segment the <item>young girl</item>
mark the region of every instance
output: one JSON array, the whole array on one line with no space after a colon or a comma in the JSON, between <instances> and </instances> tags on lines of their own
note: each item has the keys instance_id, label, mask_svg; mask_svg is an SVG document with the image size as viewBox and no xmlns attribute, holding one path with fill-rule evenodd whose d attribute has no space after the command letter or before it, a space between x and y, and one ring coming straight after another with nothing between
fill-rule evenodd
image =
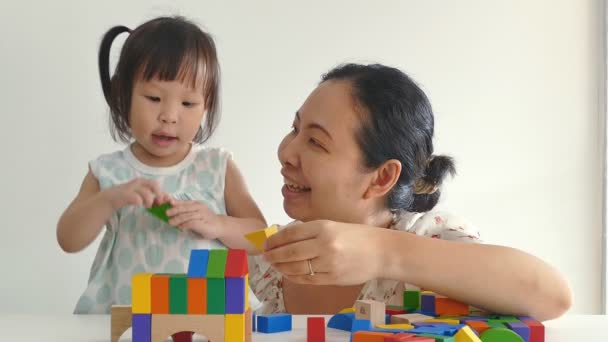
<instances>
[{"instance_id":1,"label":"young girl","mask_svg":"<svg viewBox=\"0 0 608 342\"><path fill-rule=\"evenodd\" d=\"M124 150L102 155L90 163L79 193L60 218L57 229L57 240L65 252L78 252L91 243L106 226L105 232L91 270L87 288L76 305L75 313L108 313L112 304L131 304L131 275L140 272L186 273L191 249L228 248L250 249L251 245L243 238L244 234L266 226L265 220L249 193L243 179L229 153L222 149L197 147L212 135L219 119L219 69L214 42L210 36L195 25L180 17L162 17L148 21L132 31L124 26L113 27L104 35L99 52L99 67L103 91L111 113L111 130L114 140L129 143ZM122 49L114 75L109 77L109 51L114 38L124 32L130 33ZM167 223L150 214L145 208L168 202L172 207L166 212L170 219Z\"/></svg>"}]
</instances>

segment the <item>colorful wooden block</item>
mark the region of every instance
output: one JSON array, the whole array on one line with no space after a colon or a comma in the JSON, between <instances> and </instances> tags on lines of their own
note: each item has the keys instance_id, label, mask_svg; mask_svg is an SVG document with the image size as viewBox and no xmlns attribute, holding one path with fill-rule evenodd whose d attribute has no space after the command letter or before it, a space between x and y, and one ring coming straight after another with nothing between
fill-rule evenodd
<instances>
[{"instance_id":1,"label":"colorful wooden block","mask_svg":"<svg viewBox=\"0 0 608 342\"><path fill-rule=\"evenodd\" d=\"M544 342L545 338L545 329L543 324L535 320L531 319L523 319L522 322L527 325L530 329L530 338L529 342Z\"/></svg>"},{"instance_id":2,"label":"colorful wooden block","mask_svg":"<svg viewBox=\"0 0 608 342\"><path fill-rule=\"evenodd\" d=\"M412 324L415 323L420 322L424 322L425 320L434 318L433 316L423 315L425 314L413 313L409 313L407 314L403 314L395 315L391 316L391 324L402 323Z\"/></svg>"},{"instance_id":3,"label":"colorful wooden block","mask_svg":"<svg viewBox=\"0 0 608 342\"><path fill-rule=\"evenodd\" d=\"M187 288L187 314L207 314L207 278L190 278L190 277L186 279L188 283Z\"/></svg>"},{"instance_id":4,"label":"colorful wooden block","mask_svg":"<svg viewBox=\"0 0 608 342\"><path fill-rule=\"evenodd\" d=\"M414 290L405 290L403 293L403 306L408 310L420 310L421 300L421 295L420 291Z\"/></svg>"},{"instance_id":5,"label":"colorful wooden block","mask_svg":"<svg viewBox=\"0 0 608 342\"><path fill-rule=\"evenodd\" d=\"M159 205L155 205L149 208L147 208L147 211L154 216L165 222L169 222L169 218L166 212L167 210L171 208L171 207L170 203L164 203Z\"/></svg>"},{"instance_id":6,"label":"colorful wooden block","mask_svg":"<svg viewBox=\"0 0 608 342\"><path fill-rule=\"evenodd\" d=\"M477 335L469 326L466 326L461 329L454 335L456 342L482 342L480 338Z\"/></svg>"},{"instance_id":7,"label":"colorful wooden block","mask_svg":"<svg viewBox=\"0 0 608 342\"><path fill-rule=\"evenodd\" d=\"M152 273L139 273L132 276L132 313L137 314L147 314L151 313L151 283Z\"/></svg>"},{"instance_id":8,"label":"colorful wooden block","mask_svg":"<svg viewBox=\"0 0 608 342\"><path fill-rule=\"evenodd\" d=\"M307 342L325 342L325 317L307 317Z\"/></svg>"},{"instance_id":9,"label":"colorful wooden block","mask_svg":"<svg viewBox=\"0 0 608 342\"><path fill-rule=\"evenodd\" d=\"M151 278L151 314L169 314L169 283L170 275L166 274L154 274Z\"/></svg>"},{"instance_id":10,"label":"colorful wooden block","mask_svg":"<svg viewBox=\"0 0 608 342\"><path fill-rule=\"evenodd\" d=\"M225 278L225 300L226 298L225 312L228 314L243 314L245 311L245 297L247 292L245 285L245 278Z\"/></svg>"},{"instance_id":11,"label":"colorful wooden block","mask_svg":"<svg viewBox=\"0 0 608 342\"><path fill-rule=\"evenodd\" d=\"M188 277L192 277L203 278L207 276L207 268L209 260L209 250L191 250L188 268Z\"/></svg>"},{"instance_id":12,"label":"colorful wooden block","mask_svg":"<svg viewBox=\"0 0 608 342\"><path fill-rule=\"evenodd\" d=\"M186 274L172 274L169 279L169 314L188 314L188 297L187 299L188 291L188 280Z\"/></svg>"},{"instance_id":13,"label":"colorful wooden block","mask_svg":"<svg viewBox=\"0 0 608 342\"><path fill-rule=\"evenodd\" d=\"M209 251L209 257L207 269L207 278L224 278L225 276L226 263L227 259L228 251L224 249L214 249Z\"/></svg>"},{"instance_id":14,"label":"colorful wooden block","mask_svg":"<svg viewBox=\"0 0 608 342\"><path fill-rule=\"evenodd\" d=\"M211 341L225 341L225 315L171 315L173 314L165 315L159 314L157 315L152 315L152 342L164 342L170 336L176 332L189 331L205 336Z\"/></svg>"},{"instance_id":15,"label":"colorful wooden block","mask_svg":"<svg viewBox=\"0 0 608 342\"><path fill-rule=\"evenodd\" d=\"M423 314L431 316L436 316L435 307L435 299L436 299L434 294L427 293L423 293L421 296L421 310Z\"/></svg>"},{"instance_id":16,"label":"colorful wooden block","mask_svg":"<svg viewBox=\"0 0 608 342\"><path fill-rule=\"evenodd\" d=\"M353 333L357 331L368 331L372 330L373 327L370 320L366 319L359 319L355 318L352 322L351 333Z\"/></svg>"},{"instance_id":17,"label":"colorful wooden block","mask_svg":"<svg viewBox=\"0 0 608 342\"><path fill-rule=\"evenodd\" d=\"M255 231L251 233L244 235L259 251L264 252L264 245L267 239L274 234L278 232L278 225L273 225L261 230Z\"/></svg>"},{"instance_id":18,"label":"colorful wooden block","mask_svg":"<svg viewBox=\"0 0 608 342\"><path fill-rule=\"evenodd\" d=\"M244 325L245 333L245 342L252 342L252 333L253 329L254 315L251 309L250 308L246 310L245 315L245 327Z\"/></svg>"},{"instance_id":19,"label":"colorful wooden block","mask_svg":"<svg viewBox=\"0 0 608 342\"><path fill-rule=\"evenodd\" d=\"M399 314L403 314L407 313L407 310L401 309L396 309L387 307L385 310L385 312L389 317L395 315Z\"/></svg>"},{"instance_id":20,"label":"colorful wooden block","mask_svg":"<svg viewBox=\"0 0 608 342\"><path fill-rule=\"evenodd\" d=\"M385 315L385 303L377 301L367 300L357 300L354 305L356 312L355 318L360 319L366 319L370 320L373 328L377 325L385 324L386 320Z\"/></svg>"},{"instance_id":21,"label":"colorful wooden block","mask_svg":"<svg viewBox=\"0 0 608 342\"><path fill-rule=\"evenodd\" d=\"M469 309L468 305L458 301L449 298L443 297L435 297L435 314L440 316L443 315L466 315L469 313Z\"/></svg>"},{"instance_id":22,"label":"colorful wooden block","mask_svg":"<svg viewBox=\"0 0 608 342\"><path fill-rule=\"evenodd\" d=\"M355 312L348 312L344 313L340 313L332 316L328 322L327 327L350 332L352 329L352 324L355 317Z\"/></svg>"},{"instance_id":23,"label":"colorful wooden block","mask_svg":"<svg viewBox=\"0 0 608 342\"><path fill-rule=\"evenodd\" d=\"M132 319L132 342L151 342L151 320L152 314L133 314Z\"/></svg>"},{"instance_id":24,"label":"colorful wooden block","mask_svg":"<svg viewBox=\"0 0 608 342\"><path fill-rule=\"evenodd\" d=\"M483 321L467 320L464 322L479 334L483 333L486 330L490 328L488 324L487 323ZM537 341L540 342L544 342L542 341Z\"/></svg>"},{"instance_id":25,"label":"colorful wooden block","mask_svg":"<svg viewBox=\"0 0 608 342\"><path fill-rule=\"evenodd\" d=\"M225 313L225 278L207 278L207 314L216 314L216 315Z\"/></svg>"},{"instance_id":26,"label":"colorful wooden block","mask_svg":"<svg viewBox=\"0 0 608 342\"><path fill-rule=\"evenodd\" d=\"M511 330L507 328L491 328L483 332L480 336L481 341L486 342L525 342L518 334Z\"/></svg>"},{"instance_id":27,"label":"colorful wooden block","mask_svg":"<svg viewBox=\"0 0 608 342\"><path fill-rule=\"evenodd\" d=\"M408 341L412 338L416 337L416 335L407 333L399 333L384 338L384 342L403 342Z\"/></svg>"},{"instance_id":28,"label":"colorful wooden block","mask_svg":"<svg viewBox=\"0 0 608 342\"><path fill-rule=\"evenodd\" d=\"M245 342L245 314L225 314L225 341L236 342Z\"/></svg>"},{"instance_id":29,"label":"colorful wooden block","mask_svg":"<svg viewBox=\"0 0 608 342\"><path fill-rule=\"evenodd\" d=\"M413 325L405 323L400 323L398 324L391 324L377 325L376 328L383 329L402 330L407 330L416 328Z\"/></svg>"},{"instance_id":30,"label":"colorful wooden block","mask_svg":"<svg viewBox=\"0 0 608 342\"><path fill-rule=\"evenodd\" d=\"M529 342L530 340L530 329L528 325L527 326L524 322L518 321L520 322L505 322L505 325L510 329L519 335L525 342Z\"/></svg>"},{"instance_id":31,"label":"colorful wooden block","mask_svg":"<svg viewBox=\"0 0 608 342\"><path fill-rule=\"evenodd\" d=\"M122 334L127 330L132 327L132 307L129 305L111 305L111 342L118 342Z\"/></svg>"},{"instance_id":32,"label":"colorful wooden block","mask_svg":"<svg viewBox=\"0 0 608 342\"><path fill-rule=\"evenodd\" d=\"M263 333L271 333L288 331L292 330L292 314L286 314L280 313L282 314L257 315L257 331Z\"/></svg>"},{"instance_id":33,"label":"colorful wooden block","mask_svg":"<svg viewBox=\"0 0 608 342\"><path fill-rule=\"evenodd\" d=\"M245 277L245 310L247 310L250 308L249 305L249 294L250 290L248 276L247 274Z\"/></svg>"},{"instance_id":34,"label":"colorful wooden block","mask_svg":"<svg viewBox=\"0 0 608 342\"><path fill-rule=\"evenodd\" d=\"M454 325L460 324L460 320L456 319L438 318L434 318L432 319L428 319L423 322L434 323L442 323Z\"/></svg>"},{"instance_id":35,"label":"colorful wooden block","mask_svg":"<svg viewBox=\"0 0 608 342\"><path fill-rule=\"evenodd\" d=\"M228 251L225 270L225 277L245 277L248 273L248 266L247 255L245 250L230 249Z\"/></svg>"},{"instance_id":36,"label":"colorful wooden block","mask_svg":"<svg viewBox=\"0 0 608 342\"><path fill-rule=\"evenodd\" d=\"M358 331L352 334L352 341L355 342L384 342L386 337L389 337L395 334L390 333L380 332L364 331Z\"/></svg>"},{"instance_id":37,"label":"colorful wooden block","mask_svg":"<svg viewBox=\"0 0 608 342\"><path fill-rule=\"evenodd\" d=\"M256 323L257 321L257 315L254 311L252 314L252 320L251 324L252 328L252 331L257 331Z\"/></svg>"},{"instance_id":38,"label":"colorful wooden block","mask_svg":"<svg viewBox=\"0 0 608 342\"><path fill-rule=\"evenodd\" d=\"M447 336L431 334L420 334L416 336L422 337L431 338L436 342L456 342L455 337L451 336Z\"/></svg>"}]
</instances>

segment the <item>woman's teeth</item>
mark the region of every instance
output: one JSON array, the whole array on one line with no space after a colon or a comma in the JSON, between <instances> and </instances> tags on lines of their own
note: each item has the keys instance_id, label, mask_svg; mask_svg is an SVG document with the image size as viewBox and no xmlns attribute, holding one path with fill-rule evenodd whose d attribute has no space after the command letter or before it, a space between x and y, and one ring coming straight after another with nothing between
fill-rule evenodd
<instances>
[{"instance_id":1,"label":"woman's teeth","mask_svg":"<svg viewBox=\"0 0 608 342\"><path fill-rule=\"evenodd\" d=\"M285 183L289 190L296 192L303 192L308 191L311 189L294 183L287 182Z\"/></svg>"}]
</instances>

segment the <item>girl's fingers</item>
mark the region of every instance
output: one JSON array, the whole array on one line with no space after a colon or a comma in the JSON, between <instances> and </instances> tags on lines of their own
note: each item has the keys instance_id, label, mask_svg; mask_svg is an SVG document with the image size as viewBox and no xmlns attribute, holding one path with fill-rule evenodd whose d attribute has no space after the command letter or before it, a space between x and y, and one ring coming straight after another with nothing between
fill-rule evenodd
<instances>
[{"instance_id":1,"label":"girl's fingers","mask_svg":"<svg viewBox=\"0 0 608 342\"><path fill-rule=\"evenodd\" d=\"M318 246L318 241L315 239L308 239L286 244L267 251L264 254L265 260L271 264L285 263L303 261L314 258L319 257Z\"/></svg>"},{"instance_id":2,"label":"girl's fingers","mask_svg":"<svg viewBox=\"0 0 608 342\"><path fill-rule=\"evenodd\" d=\"M174 226L179 226L183 224L184 222L191 221L196 219L200 219L200 215L196 212L186 212L188 213L183 213L175 216L173 217L169 220L169 224L173 225Z\"/></svg>"}]
</instances>

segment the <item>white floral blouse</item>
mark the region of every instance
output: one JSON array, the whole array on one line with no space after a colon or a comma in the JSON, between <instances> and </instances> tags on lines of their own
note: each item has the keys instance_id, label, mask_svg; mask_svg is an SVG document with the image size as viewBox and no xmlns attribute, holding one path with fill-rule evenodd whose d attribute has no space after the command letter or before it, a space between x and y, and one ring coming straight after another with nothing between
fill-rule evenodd
<instances>
[{"instance_id":1,"label":"white floral blouse","mask_svg":"<svg viewBox=\"0 0 608 342\"><path fill-rule=\"evenodd\" d=\"M394 224L389 228L432 238L473 243L482 243L479 233L470 223L460 218L447 213L439 212L417 213L403 212L397 216ZM257 313L262 314L285 312L282 288L282 275L271 267L260 257L249 257L250 285L256 297L261 303L254 307ZM382 301L389 305L403 305L403 290L408 289L417 289L417 287L399 281L383 279L376 279L367 282L363 287L358 300L375 300Z\"/></svg>"}]
</instances>

